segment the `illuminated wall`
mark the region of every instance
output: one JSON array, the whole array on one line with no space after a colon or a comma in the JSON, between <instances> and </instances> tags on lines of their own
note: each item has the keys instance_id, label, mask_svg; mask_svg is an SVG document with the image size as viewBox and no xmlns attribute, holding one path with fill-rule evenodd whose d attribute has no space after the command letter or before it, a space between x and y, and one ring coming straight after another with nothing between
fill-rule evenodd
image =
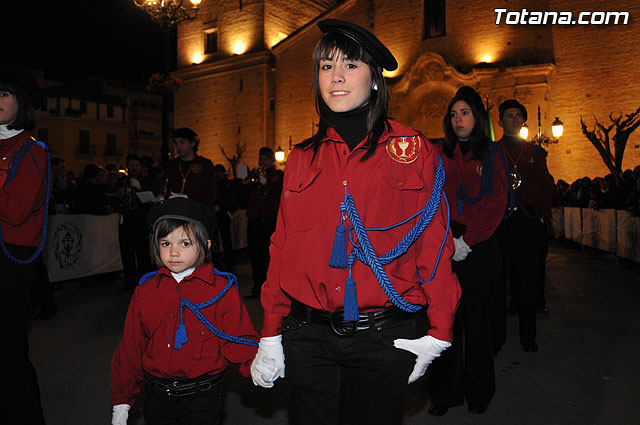
<instances>
[{"instance_id":1,"label":"illuminated wall","mask_svg":"<svg viewBox=\"0 0 640 425\"><path fill-rule=\"evenodd\" d=\"M221 118L206 118L207 114L228 116L229 110L219 111L215 106L225 94L219 91L192 87L189 77L176 97L176 124L194 121L194 115L209 140L237 139L237 126L247 118L266 120L249 135L244 132L249 124L241 124L243 133L256 152L261 144L288 149L288 139L296 143L311 135L317 122L311 84L311 52L321 34L316 25L318 19L337 18L352 21L373 31L398 59L400 69L387 75L393 103L391 112L398 120L417 127L430 137L441 137L441 118L449 97L463 84L472 85L494 105L492 116L496 137L503 135L498 123L497 104L508 98L516 98L528 107L530 135L537 131L537 106L541 107L542 132L550 136L550 124L557 115L565 124L565 133L559 144L549 146L549 166L554 177L571 181L583 175L594 177L607 172L595 149L580 133L579 118L582 114L593 127L593 113L604 122L610 113L630 113L640 106L640 81L637 77L639 26L632 23L628 26L496 25L495 7L504 7L511 11L530 10L628 10L632 16L640 16L640 6L619 0L605 3L585 0L529 2L517 0L492 5L482 2L446 2L446 35L423 40L423 0L394 0L299 1L265 0L261 1L242 1L242 11L238 7L239 1L203 2L203 12L196 21L181 25L178 39L180 76L188 76L191 68L211 69L211 73L218 72L213 64L239 60L243 55L263 53L268 56L260 74L244 75L245 84L254 77L257 89L253 94L245 92L228 106L238 117L224 120L224 128L220 126ZM192 65L193 50L201 47L202 32L212 21L218 25L220 50L216 55L205 57L200 65ZM633 134L627 147L625 169L640 164L640 130ZM246 53L235 57L231 52L234 40L246 40ZM236 87L238 80L224 82L227 77L211 75L211 81L219 81L217 87ZM215 160L221 157L215 148L207 148ZM192 110L194 103L202 110Z\"/></svg>"}]
</instances>

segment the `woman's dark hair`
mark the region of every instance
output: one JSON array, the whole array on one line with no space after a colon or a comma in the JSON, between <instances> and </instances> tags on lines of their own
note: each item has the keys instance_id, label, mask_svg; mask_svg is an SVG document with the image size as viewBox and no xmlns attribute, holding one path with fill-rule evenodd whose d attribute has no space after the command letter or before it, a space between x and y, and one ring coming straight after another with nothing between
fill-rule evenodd
<instances>
[{"instance_id":1,"label":"woman's dark hair","mask_svg":"<svg viewBox=\"0 0 640 425\"><path fill-rule=\"evenodd\" d=\"M18 108L18 113L15 121L7 126L8 129L20 130L24 129L33 130L36 123L35 110L41 107L42 97L41 89L35 78L28 71L14 63L7 61L2 61L0 64L0 91L4 91L11 94L15 97Z\"/></svg>"},{"instance_id":2,"label":"woman's dark hair","mask_svg":"<svg viewBox=\"0 0 640 425\"><path fill-rule=\"evenodd\" d=\"M328 32L317 42L313 55L313 79L316 109L320 118L317 132L313 136L294 146L305 149L312 147L314 151L313 162L328 129L331 125L328 119L329 108L323 100L318 81L319 73L319 64L322 59L331 59L339 50L349 59L362 61L368 65L371 72L372 85L376 84L379 90L372 90L368 103L369 109L367 121L368 125L367 138L365 144L369 148L360 161L368 159L375 153L379 139L386 129L391 129L388 116L390 109L390 101L385 80L382 74L382 69L373 58L363 47L347 36L333 32Z\"/></svg>"},{"instance_id":3,"label":"woman's dark hair","mask_svg":"<svg viewBox=\"0 0 640 425\"><path fill-rule=\"evenodd\" d=\"M212 262L212 256L211 251L208 246L209 236L208 232L204 226L189 221L173 218L164 218L157 221L153 228L153 255L157 265L162 266L163 264L161 259L159 246L160 240L168 235L176 229L183 227L191 243L195 244L198 252L198 257L194 266L196 267L202 264Z\"/></svg>"},{"instance_id":4,"label":"woman's dark hair","mask_svg":"<svg viewBox=\"0 0 640 425\"><path fill-rule=\"evenodd\" d=\"M475 94L477 98L473 96L467 96L459 91L450 101L443 119L443 126L445 137L443 144L443 149L446 156L451 158L458 142L458 138L454 131L451 121L451 111L455 103L461 100L468 104L474 117L475 124L467 142L470 143L472 153L474 158L480 159L487 148L490 141L487 135L488 123L486 111L479 95Z\"/></svg>"}]
</instances>

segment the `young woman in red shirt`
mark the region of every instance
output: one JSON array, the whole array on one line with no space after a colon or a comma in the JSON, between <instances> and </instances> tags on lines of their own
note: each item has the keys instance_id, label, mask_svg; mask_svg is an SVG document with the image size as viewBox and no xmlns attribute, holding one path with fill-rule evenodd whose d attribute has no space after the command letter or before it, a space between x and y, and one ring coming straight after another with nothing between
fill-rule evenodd
<instances>
[{"instance_id":1,"label":"young woman in red shirt","mask_svg":"<svg viewBox=\"0 0 640 425\"><path fill-rule=\"evenodd\" d=\"M435 147L418 132L389 119L389 97L382 71L397 69L397 62L389 50L369 31L352 23L331 19L317 23L324 34L313 53L313 78L319 123L317 134L295 146L288 158L276 228L271 240L269 269L260 294L264 315L259 349L251 368L254 384L271 388L278 377L287 377L289 423L309 425L342 423L346 413L353 424L401 425L408 385L423 375L431 361L451 344L453 321L459 298L459 285L449 263L455 247L448 233L447 209L442 194L444 175ZM426 335L416 336L415 313L426 306L431 328Z\"/></svg>"}]
</instances>

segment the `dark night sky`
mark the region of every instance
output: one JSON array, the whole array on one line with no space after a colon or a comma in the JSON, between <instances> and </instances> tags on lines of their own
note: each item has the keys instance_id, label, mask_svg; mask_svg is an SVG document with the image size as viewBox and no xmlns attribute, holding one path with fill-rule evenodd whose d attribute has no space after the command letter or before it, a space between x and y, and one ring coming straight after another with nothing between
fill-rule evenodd
<instances>
[{"instance_id":1,"label":"dark night sky","mask_svg":"<svg viewBox=\"0 0 640 425\"><path fill-rule=\"evenodd\" d=\"M43 70L46 78L61 81L72 81L85 76L97 76L144 84L152 73L162 71L162 30L145 13L134 5L132 0L77 0L45 1L17 0L3 3L3 22L0 26L0 35L3 45L1 58L15 61L30 69Z\"/></svg>"}]
</instances>

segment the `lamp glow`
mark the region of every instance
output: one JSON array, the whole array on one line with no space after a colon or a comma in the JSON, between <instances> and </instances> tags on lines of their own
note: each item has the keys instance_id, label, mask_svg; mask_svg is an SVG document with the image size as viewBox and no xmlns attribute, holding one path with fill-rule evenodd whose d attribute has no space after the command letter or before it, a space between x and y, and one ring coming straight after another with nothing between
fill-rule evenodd
<instances>
[{"instance_id":1,"label":"lamp glow","mask_svg":"<svg viewBox=\"0 0 640 425\"><path fill-rule=\"evenodd\" d=\"M557 139L561 137L563 133L563 124L559 119L559 117L555 117L555 119L553 123L552 124L552 132L553 136Z\"/></svg>"},{"instance_id":2,"label":"lamp glow","mask_svg":"<svg viewBox=\"0 0 640 425\"><path fill-rule=\"evenodd\" d=\"M238 41L234 43L232 47L232 53L238 55L239 55L243 54L246 50L246 46L244 42L242 41Z\"/></svg>"},{"instance_id":3,"label":"lamp glow","mask_svg":"<svg viewBox=\"0 0 640 425\"><path fill-rule=\"evenodd\" d=\"M285 153L280 146L278 148L275 152L275 158L277 162L283 162L285 159Z\"/></svg>"},{"instance_id":4,"label":"lamp glow","mask_svg":"<svg viewBox=\"0 0 640 425\"><path fill-rule=\"evenodd\" d=\"M520 134L521 138L522 138L526 140L528 136L528 132L529 132L527 124L525 123L520 130Z\"/></svg>"},{"instance_id":5,"label":"lamp glow","mask_svg":"<svg viewBox=\"0 0 640 425\"><path fill-rule=\"evenodd\" d=\"M192 57L192 63L197 64L198 64L202 63L203 59L203 58L202 54L198 53L195 53Z\"/></svg>"}]
</instances>

